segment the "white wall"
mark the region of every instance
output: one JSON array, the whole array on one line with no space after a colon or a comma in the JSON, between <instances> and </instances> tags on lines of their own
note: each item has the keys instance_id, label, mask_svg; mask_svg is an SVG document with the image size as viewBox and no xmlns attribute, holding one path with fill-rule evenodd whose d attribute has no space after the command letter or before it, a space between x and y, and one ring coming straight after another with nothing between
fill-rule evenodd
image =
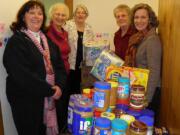
<instances>
[{"instance_id":1,"label":"white wall","mask_svg":"<svg viewBox=\"0 0 180 135\"><path fill-rule=\"evenodd\" d=\"M89 11L89 17L87 18L87 22L92 26L95 32L106 32L110 33L111 37L111 48L113 48L112 42L114 33L119 28L117 27L115 19L113 15L113 10L117 5L122 4L127 4L131 9L135 4L142 3L146 3L150 5L154 10L156 13L157 15L158 11L158 4L159 4L158 0L73 0L73 9L75 9L76 5L81 4L82 4L86 5Z\"/></svg>"},{"instance_id":2,"label":"white wall","mask_svg":"<svg viewBox=\"0 0 180 135\"><path fill-rule=\"evenodd\" d=\"M5 82L6 77L6 73L4 68L2 64L2 57L4 49L4 45L2 46L0 46L0 98L2 110L3 117L4 133L6 135L17 135L17 131L16 131L12 117L12 116L9 104L7 101L5 91L5 86L6 80ZM9 26L15 18L17 12L19 8L26 0L1 0L0 3L1 6L0 11L0 24L5 24L5 29L3 32L3 34L0 34L0 38L2 38L10 36L10 33Z\"/></svg>"}]
</instances>

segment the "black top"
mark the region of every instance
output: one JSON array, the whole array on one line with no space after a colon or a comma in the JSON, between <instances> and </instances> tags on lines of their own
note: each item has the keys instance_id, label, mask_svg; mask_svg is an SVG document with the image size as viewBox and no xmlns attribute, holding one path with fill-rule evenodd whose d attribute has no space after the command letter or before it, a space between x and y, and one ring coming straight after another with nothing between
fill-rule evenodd
<instances>
[{"instance_id":1,"label":"black top","mask_svg":"<svg viewBox=\"0 0 180 135\"><path fill-rule=\"evenodd\" d=\"M76 64L75 68L78 69L80 68L80 65L83 59L83 32L77 31L78 33L77 47L77 51L76 60Z\"/></svg>"}]
</instances>

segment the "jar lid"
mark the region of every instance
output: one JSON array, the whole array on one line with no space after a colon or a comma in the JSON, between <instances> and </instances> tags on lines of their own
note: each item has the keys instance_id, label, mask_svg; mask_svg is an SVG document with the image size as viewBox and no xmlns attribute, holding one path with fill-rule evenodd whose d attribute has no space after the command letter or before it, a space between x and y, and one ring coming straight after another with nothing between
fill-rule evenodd
<instances>
[{"instance_id":1,"label":"jar lid","mask_svg":"<svg viewBox=\"0 0 180 135\"><path fill-rule=\"evenodd\" d=\"M103 128L110 128L111 124L111 121L110 120L106 118L100 117L101 118L96 118L95 121L95 126L97 126Z\"/></svg>"},{"instance_id":2,"label":"jar lid","mask_svg":"<svg viewBox=\"0 0 180 135\"><path fill-rule=\"evenodd\" d=\"M94 83L94 87L100 89L106 90L110 90L111 89L111 85L109 83L105 82L102 82L98 81Z\"/></svg>"},{"instance_id":3,"label":"jar lid","mask_svg":"<svg viewBox=\"0 0 180 135\"><path fill-rule=\"evenodd\" d=\"M154 118L153 118L149 116L142 116L138 118L138 120L144 123L148 126L150 126L150 127L154 125Z\"/></svg>"},{"instance_id":4,"label":"jar lid","mask_svg":"<svg viewBox=\"0 0 180 135\"><path fill-rule=\"evenodd\" d=\"M109 81L107 82L111 84L111 88L116 87L118 87L118 82L113 81Z\"/></svg>"},{"instance_id":5,"label":"jar lid","mask_svg":"<svg viewBox=\"0 0 180 135\"><path fill-rule=\"evenodd\" d=\"M145 87L141 85L132 85L131 88L132 89L135 91L145 91Z\"/></svg>"},{"instance_id":6,"label":"jar lid","mask_svg":"<svg viewBox=\"0 0 180 135\"><path fill-rule=\"evenodd\" d=\"M110 120L116 119L115 118L115 114L110 112L103 112L102 114L101 112L101 117L104 117L109 119Z\"/></svg>"},{"instance_id":7,"label":"jar lid","mask_svg":"<svg viewBox=\"0 0 180 135\"><path fill-rule=\"evenodd\" d=\"M125 111L127 112L127 114L134 116L137 120L138 116L139 118L141 114L139 111L130 110Z\"/></svg>"},{"instance_id":8,"label":"jar lid","mask_svg":"<svg viewBox=\"0 0 180 135\"><path fill-rule=\"evenodd\" d=\"M142 117L143 116L147 116L154 117L155 114L154 111L153 111L149 109L143 109L141 112Z\"/></svg>"},{"instance_id":9,"label":"jar lid","mask_svg":"<svg viewBox=\"0 0 180 135\"><path fill-rule=\"evenodd\" d=\"M85 112L92 112L93 110L93 105L92 101L88 98L83 98L85 99L81 99L74 102L74 109L78 111Z\"/></svg>"},{"instance_id":10,"label":"jar lid","mask_svg":"<svg viewBox=\"0 0 180 135\"><path fill-rule=\"evenodd\" d=\"M123 114L119 117L124 120L128 123L128 125L135 121L135 117L127 114Z\"/></svg>"},{"instance_id":11,"label":"jar lid","mask_svg":"<svg viewBox=\"0 0 180 135\"><path fill-rule=\"evenodd\" d=\"M130 79L126 77L119 77L118 80L118 82L123 83L130 83Z\"/></svg>"},{"instance_id":12,"label":"jar lid","mask_svg":"<svg viewBox=\"0 0 180 135\"><path fill-rule=\"evenodd\" d=\"M84 94L88 94L92 91L91 90L90 88L87 88L83 89L83 91Z\"/></svg>"},{"instance_id":13,"label":"jar lid","mask_svg":"<svg viewBox=\"0 0 180 135\"><path fill-rule=\"evenodd\" d=\"M146 132L147 131L147 127L145 123L144 123L140 121L136 120L130 124L130 129L134 130L136 132Z\"/></svg>"},{"instance_id":14,"label":"jar lid","mask_svg":"<svg viewBox=\"0 0 180 135\"><path fill-rule=\"evenodd\" d=\"M121 119L115 118L116 119L112 120L112 128L113 128L117 130L126 130L128 126L128 123L125 121Z\"/></svg>"}]
</instances>

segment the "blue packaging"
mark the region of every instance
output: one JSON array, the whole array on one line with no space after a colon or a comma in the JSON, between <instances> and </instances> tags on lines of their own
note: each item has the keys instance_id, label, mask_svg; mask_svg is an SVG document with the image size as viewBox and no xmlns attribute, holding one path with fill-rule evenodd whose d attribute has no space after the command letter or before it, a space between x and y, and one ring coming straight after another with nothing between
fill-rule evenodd
<instances>
[{"instance_id":1,"label":"blue packaging","mask_svg":"<svg viewBox=\"0 0 180 135\"><path fill-rule=\"evenodd\" d=\"M128 123L125 121L121 119L117 118L113 120L112 121L112 127L111 125L112 129L112 135L122 135L126 134L126 130L128 127Z\"/></svg>"}]
</instances>

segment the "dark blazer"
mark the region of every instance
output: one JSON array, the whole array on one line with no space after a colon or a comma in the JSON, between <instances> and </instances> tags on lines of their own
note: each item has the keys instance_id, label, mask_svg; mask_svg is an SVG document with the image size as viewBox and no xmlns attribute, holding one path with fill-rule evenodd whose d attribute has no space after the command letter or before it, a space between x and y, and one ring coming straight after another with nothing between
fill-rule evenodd
<instances>
[{"instance_id":1,"label":"dark blazer","mask_svg":"<svg viewBox=\"0 0 180 135\"><path fill-rule=\"evenodd\" d=\"M51 85L47 83L46 78L46 72L42 54L39 51L30 38L25 35L24 33L20 32L16 32L9 40L6 46L3 58L3 63L8 75L6 83L6 91L8 100L10 104L17 129L18 131L18 128L22 129L23 127L18 127L23 125L18 125L20 121L26 120L28 122L24 124L25 129L28 124L32 125L33 130L37 130L33 128L37 128L38 130L42 123L43 113L44 101L44 97L48 97L54 95L54 90L51 89ZM55 73L55 84L59 86L63 90L65 89L66 77L66 73L64 65L62 59L59 57L61 56L58 47L48 40L48 44L49 46L52 65ZM40 131L33 131L29 131L28 135L29 134L33 135L40 134ZM23 134L27 135L26 131L20 131ZM19 116L22 118L19 120ZM39 119L37 123L37 118ZM31 130L29 128L26 130Z\"/></svg>"}]
</instances>

